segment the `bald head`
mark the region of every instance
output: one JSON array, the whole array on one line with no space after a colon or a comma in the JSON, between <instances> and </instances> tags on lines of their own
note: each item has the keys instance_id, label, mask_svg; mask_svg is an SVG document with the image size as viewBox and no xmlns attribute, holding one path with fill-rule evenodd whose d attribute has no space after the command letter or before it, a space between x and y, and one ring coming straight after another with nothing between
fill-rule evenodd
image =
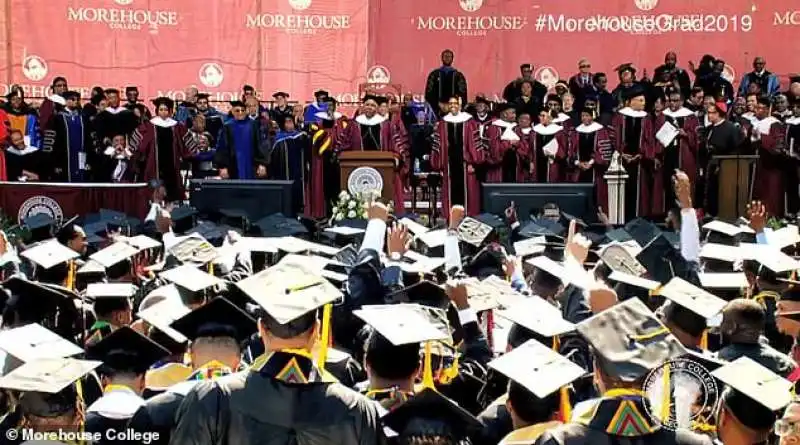
<instances>
[{"instance_id":1,"label":"bald head","mask_svg":"<svg viewBox=\"0 0 800 445\"><path fill-rule=\"evenodd\" d=\"M761 304L753 300L739 298L729 302L723 310L723 319L721 327L723 333L730 335L732 339L742 341L758 341L758 337L764 332L766 320L766 314L764 309Z\"/></svg>"}]
</instances>

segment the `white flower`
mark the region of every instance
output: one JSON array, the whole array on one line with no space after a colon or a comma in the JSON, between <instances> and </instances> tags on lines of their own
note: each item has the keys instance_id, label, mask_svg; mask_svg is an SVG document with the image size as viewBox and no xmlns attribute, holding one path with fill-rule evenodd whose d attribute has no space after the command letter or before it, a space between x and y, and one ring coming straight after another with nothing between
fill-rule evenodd
<instances>
[{"instance_id":1,"label":"white flower","mask_svg":"<svg viewBox=\"0 0 800 445\"><path fill-rule=\"evenodd\" d=\"M350 198L350 196L348 192L346 191L341 191L339 197L340 200L345 200Z\"/></svg>"},{"instance_id":2,"label":"white flower","mask_svg":"<svg viewBox=\"0 0 800 445\"><path fill-rule=\"evenodd\" d=\"M350 210L347 215L348 218L351 219L355 218L356 216L356 212L354 210Z\"/></svg>"},{"instance_id":3,"label":"white flower","mask_svg":"<svg viewBox=\"0 0 800 445\"><path fill-rule=\"evenodd\" d=\"M335 217L335 220L338 221L342 221L344 218L343 214L339 213L337 213Z\"/></svg>"},{"instance_id":4,"label":"white flower","mask_svg":"<svg viewBox=\"0 0 800 445\"><path fill-rule=\"evenodd\" d=\"M356 207L357 203L354 201L350 201L348 204L348 209L354 209Z\"/></svg>"}]
</instances>

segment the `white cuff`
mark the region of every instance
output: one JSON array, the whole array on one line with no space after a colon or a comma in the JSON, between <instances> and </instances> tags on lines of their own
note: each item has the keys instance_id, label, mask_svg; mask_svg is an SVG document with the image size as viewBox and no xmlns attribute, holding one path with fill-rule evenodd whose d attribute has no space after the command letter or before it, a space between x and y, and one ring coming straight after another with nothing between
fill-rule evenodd
<instances>
[{"instance_id":1,"label":"white cuff","mask_svg":"<svg viewBox=\"0 0 800 445\"><path fill-rule=\"evenodd\" d=\"M453 234L448 234L445 240L444 248L445 270L449 270L454 268L461 270L461 261L458 236Z\"/></svg>"},{"instance_id":2,"label":"white cuff","mask_svg":"<svg viewBox=\"0 0 800 445\"><path fill-rule=\"evenodd\" d=\"M515 222L510 225L512 226L510 226L512 230L516 230L522 224L518 221L515 221Z\"/></svg>"},{"instance_id":3,"label":"white cuff","mask_svg":"<svg viewBox=\"0 0 800 445\"><path fill-rule=\"evenodd\" d=\"M382 253L384 248L387 226L385 222L379 219L371 219L368 223L364 236L361 247L359 251L362 251L366 249L373 249L379 253Z\"/></svg>"},{"instance_id":4,"label":"white cuff","mask_svg":"<svg viewBox=\"0 0 800 445\"><path fill-rule=\"evenodd\" d=\"M700 232L697 220L696 212L693 208L681 209L681 226L680 233L681 255L688 261L698 261L700 250Z\"/></svg>"},{"instance_id":5,"label":"white cuff","mask_svg":"<svg viewBox=\"0 0 800 445\"><path fill-rule=\"evenodd\" d=\"M471 307L458 311L458 317L461 324L463 326L471 322L477 322L478 320L477 314Z\"/></svg>"},{"instance_id":6,"label":"white cuff","mask_svg":"<svg viewBox=\"0 0 800 445\"><path fill-rule=\"evenodd\" d=\"M575 167L576 166L579 166L580 165L580 161L576 159L574 162Z\"/></svg>"}]
</instances>

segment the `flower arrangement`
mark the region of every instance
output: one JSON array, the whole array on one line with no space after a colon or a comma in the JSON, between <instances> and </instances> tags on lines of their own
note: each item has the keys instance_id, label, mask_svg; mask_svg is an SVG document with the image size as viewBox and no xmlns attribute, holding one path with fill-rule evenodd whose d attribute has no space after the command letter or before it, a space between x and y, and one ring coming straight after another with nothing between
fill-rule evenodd
<instances>
[{"instance_id":1,"label":"flower arrangement","mask_svg":"<svg viewBox=\"0 0 800 445\"><path fill-rule=\"evenodd\" d=\"M333 214L331 218L331 226L336 222L340 222L346 219L367 219L367 211L371 203L379 198L379 193L372 191L357 193L352 195L346 191L342 191L339 195L338 203L336 203L333 210Z\"/></svg>"}]
</instances>

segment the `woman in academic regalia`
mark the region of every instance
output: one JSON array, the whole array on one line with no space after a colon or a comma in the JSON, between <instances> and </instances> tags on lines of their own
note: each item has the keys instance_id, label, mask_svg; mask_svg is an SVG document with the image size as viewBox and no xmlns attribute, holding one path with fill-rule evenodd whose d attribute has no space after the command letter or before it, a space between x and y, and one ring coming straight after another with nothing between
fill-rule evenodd
<instances>
[{"instance_id":1,"label":"woman in academic regalia","mask_svg":"<svg viewBox=\"0 0 800 445\"><path fill-rule=\"evenodd\" d=\"M480 139L480 125L473 119L471 114L461 111L459 99L454 97L448 102L449 112L436 124L432 137L431 167L435 171L441 172L443 179L442 205L444 209L448 209L454 205L464 205L468 215L477 215L480 211L480 184L476 175L476 166L485 161L486 152L483 148Z\"/></svg>"},{"instance_id":2,"label":"woman in academic regalia","mask_svg":"<svg viewBox=\"0 0 800 445\"><path fill-rule=\"evenodd\" d=\"M297 131L294 126L294 119L290 116L284 116L284 122L280 123L279 127L284 129L278 131L273 144L267 155L268 165L268 178L275 180L294 180L292 188L293 211L297 214L304 214L304 208L309 208L309 177L308 172L310 167L311 147L306 133Z\"/></svg>"},{"instance_id":3,"label":"woman in academic regalia","mask_svg":"<svg viewBox=\"0 0 800 445\"><path fill-rule=\"evenodd\" d=\"M610 161L613 151L612 141L610 135L610 130L594 120L594 109L584 108L581 112L581 124L575 127L574 131L569 134L569 161L574 167L571 179L572 182L583 183L590 183L595 184L596 204L602 208L604 212L608 211L608 197L607 184L604 175Z\"/></svg>"},{"instance_id":4,"label":"woman in academic regalia","mask_svg":"<svg viewBox=\"0 0 800 445\"><path fill-rule=\"evenodd\" d=\"M784 125L777 119L771 115L771 105L768 98L759 98L756 110L756 118L751 138L751 142L755 148L759 158L756 164L756 171L753 181L753 196L764 203L769 214L781 217L785 215L784 203L785 186L782 173L783 167L789 161L786 150L786 131Z\"/></svg>"},{"instance_id":5,"label":"woman in academic regalia","mask_svg":"<svg viewBox=\"0 0 800 445\"><path fill-rule=\"evenodd\" d=\"M697 127L701 124L693 112L687 108L683 107L683 99L679 89L669 89L667 94L668 106L662 113L654 118L653 130L657 133L668 123L678 130L678 133L666 147L660 140L653 140L661 153L658 157L661 165L660 170L661 174L660 181L662 185L661 189L664 196L659 196L667 208L674 207L676 199L671 182L671 178L677 168L687 174L692 184L695 184L698 171L697 163L698 143ZM667 209L661 208L661 212L665 213Z\"/></svg>"},{"instance_id":6,"label":"woman in academic regalia","mask_svg":"<svg viewBox=\"0 0 800 445\"><path fill-rule=\"evenodd\" d=\"M652 174L655 158L655 153L652 140L653 136L652 120L647 119L648 114L645 110L646 101L644 88L636 84L625 92L625 107L621 108L614 117L612 122L615 138L615 149L621 156L623 166L629 176L625 184L625 218L630 219L640 216L647 216L652 214L651 199L652 193L651 186L653 178L647 176L648 172Z\"/></svg>"},{"instance_id":7,"label":"woman in academic regalia","mask_svg":"<svg viewBox=\"0 0 800 445\"><path fill-rule=\"evenodd\" d=\"M539 113L539 123L533 127L528 139L530 147L532 177L536 183L556 183L561 182L565 173L565 162L567 154L568 142L567 133L562 126L552 122L556 113L546 108Z\"/></svg>"},{"instance_id":8,"label":"woman in academic regalia","mask_svg":"<svg viewBox=\"0 0 800 445\"><path fill-rule=\"evenodd\" d=\"M496 110L500 117L487 126L486 133L489 143L489 160L490 166L487 173L487 182L494 183L508 183L523 182L531 161L530 148L528 142L522 133L516 121L516 112L513 104L498 104Z\"/></svg>"},{"instance_id":9,"label":"woman in academic regalia","mask_svg":"<svg viewBox=\"0 0 800 445\"><path fill-rule=\"evenodd\" d=\"M138 181L149 181L155 179L161 180L166 188L168 201L178 201L184 199L184 192L180 170L181 162L190 157L195 150L195 143L184 124L178 122L171 118L174 108L174 100L161 96L153 101L157 112L157 116L139 126L131 136L129 147L133 154L132 163Z\"/></svg>"},{"instance_id":10,"label":"woman in academic regalia","mask_svg":"<svg viewBox=\"0 0 800 445\"><path fill-rule=\"evenodd\" d=\"M313 115L318 121L307 126L308 134L311 140L311 171L308 198L305 214L313 218L326 218L330 213L329 209L337 199L339 192L340 174L338 161L335 148L336 141L351 123L340 112L336 111L337 101L331 97L323 99L327 105L326 109Z\"/></svg>"}]
</instances>

